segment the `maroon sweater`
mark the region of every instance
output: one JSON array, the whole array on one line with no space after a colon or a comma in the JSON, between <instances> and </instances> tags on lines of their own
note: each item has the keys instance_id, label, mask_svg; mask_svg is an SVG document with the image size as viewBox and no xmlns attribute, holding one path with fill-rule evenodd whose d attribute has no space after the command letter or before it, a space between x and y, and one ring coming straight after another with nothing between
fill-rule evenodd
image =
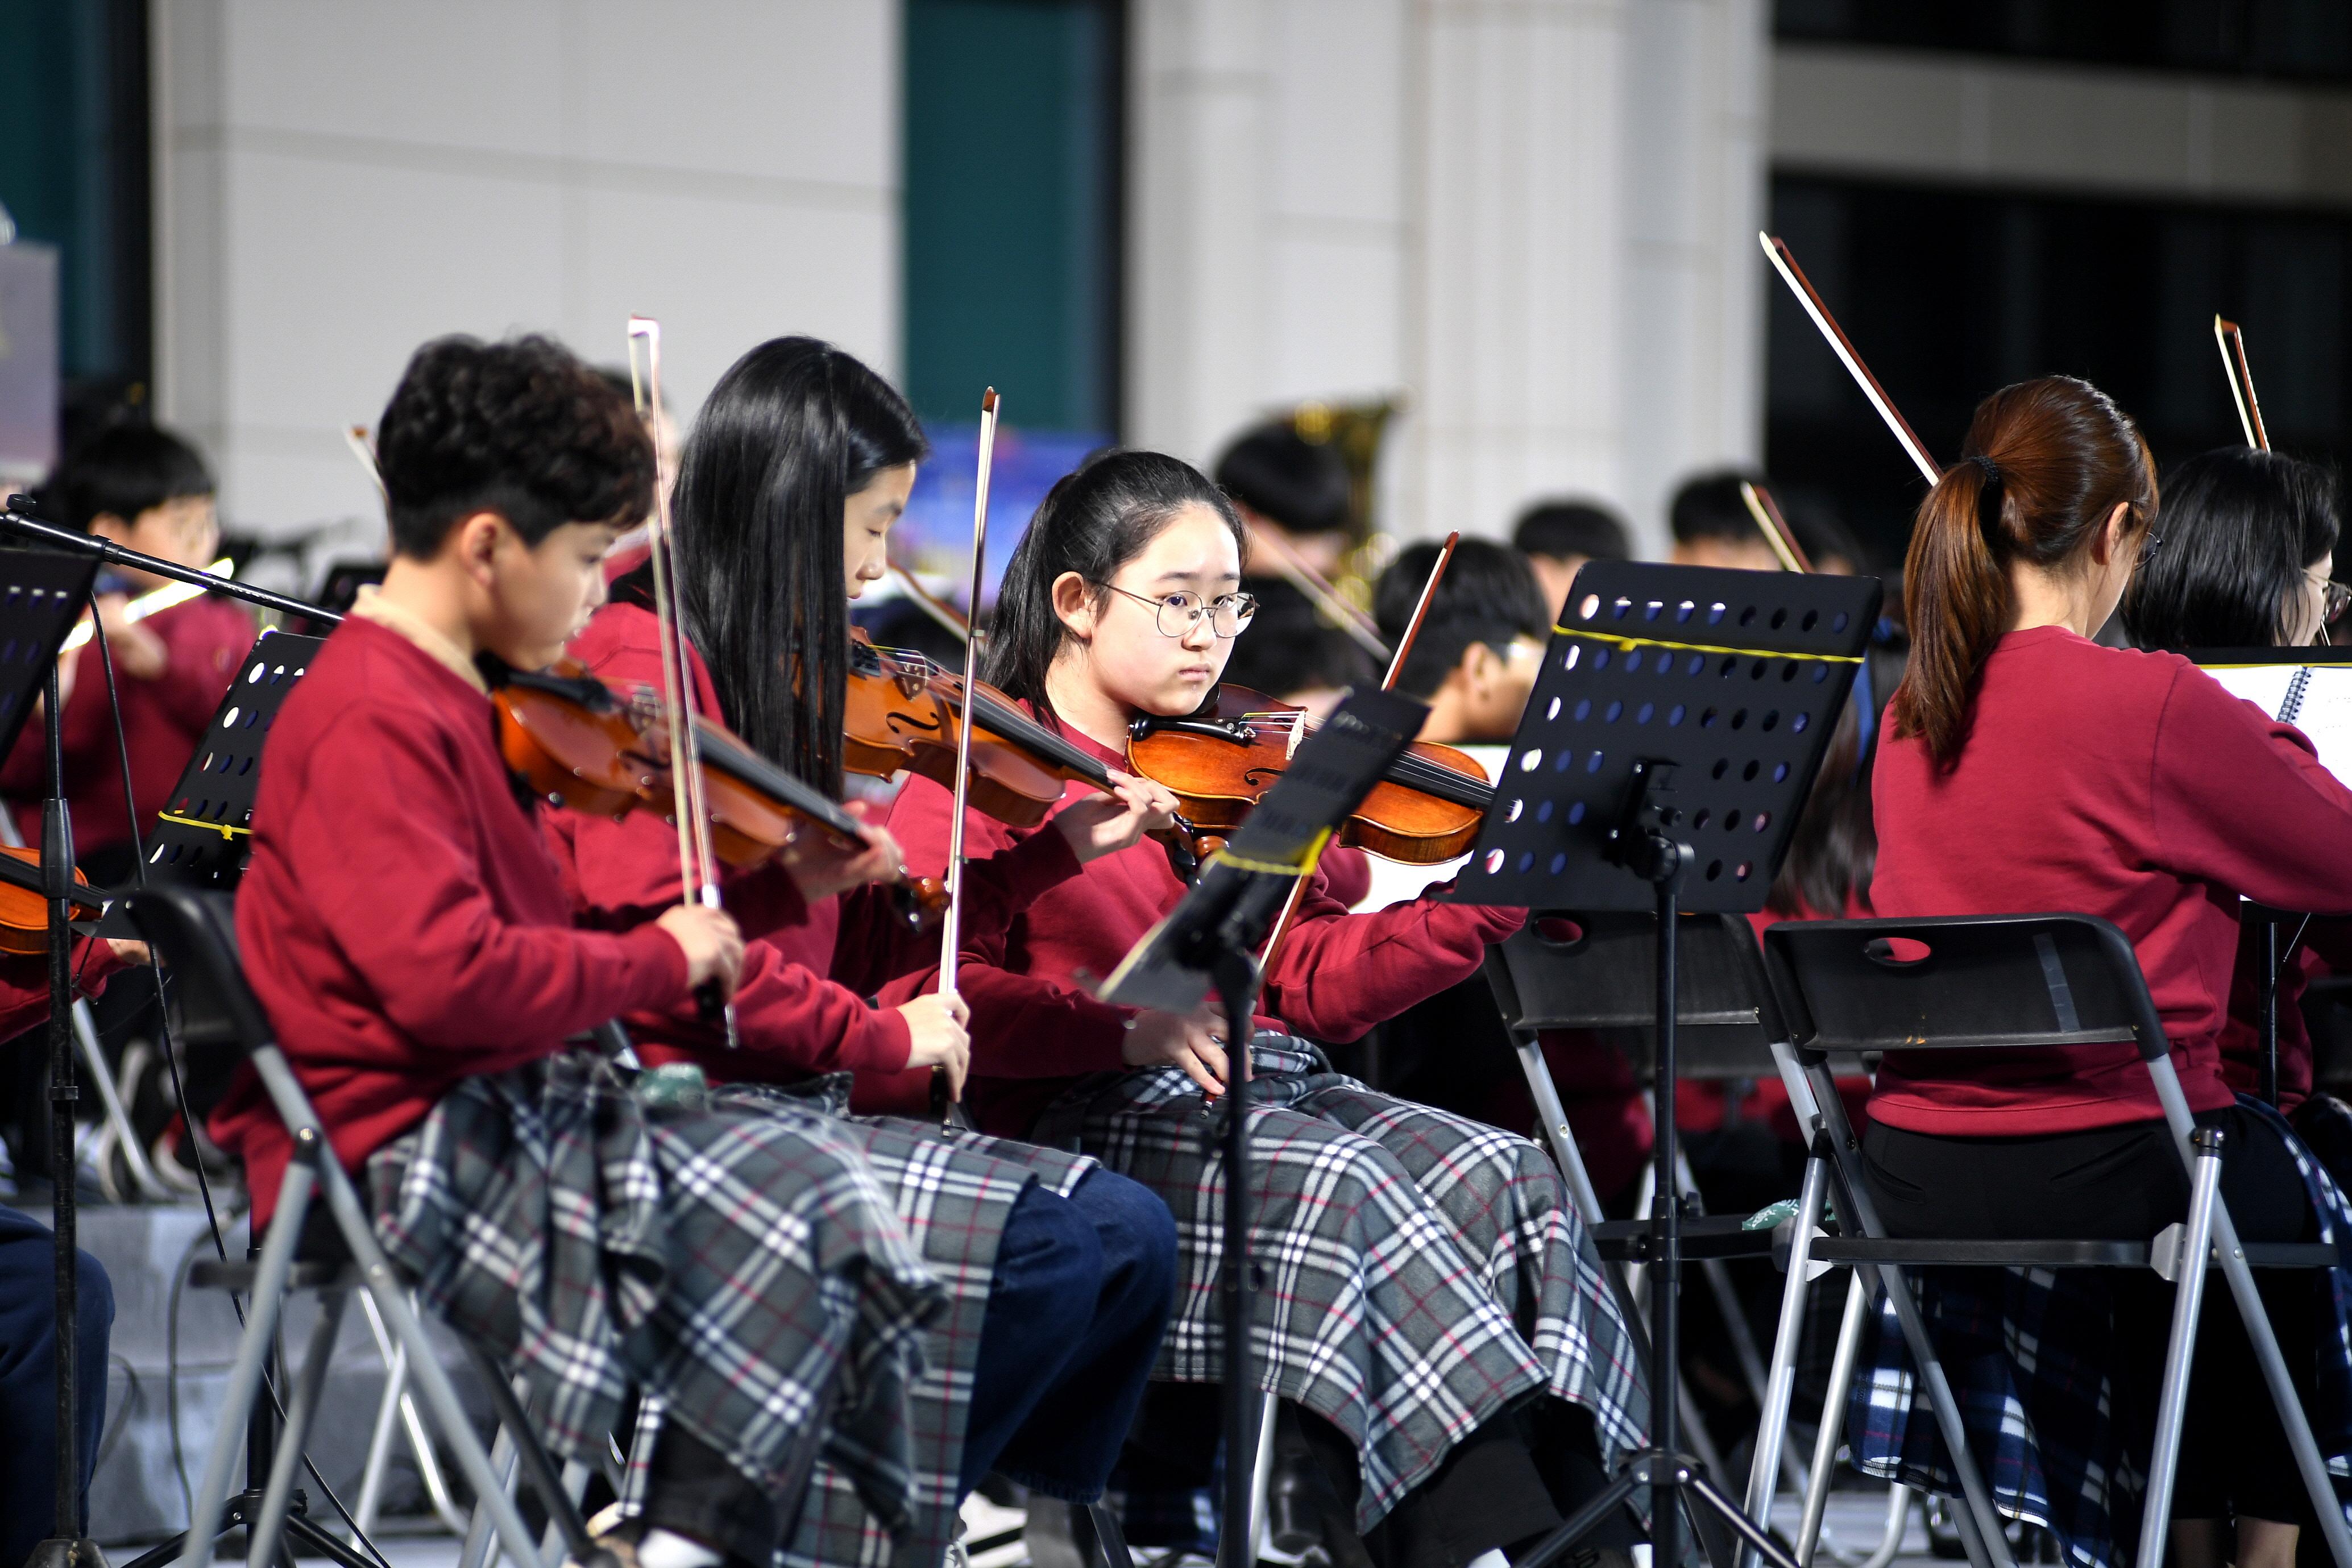
<instances>
[{"instance_id":1,"label":"maroon sweater","mask_svg":"<svg viewBox=\"0 0 2352 1568\"><path fill-rule=\"evenodd\" d=\"M1125 1022L1135 1011L1099 1002L1090 990L1185 892L1160 845L1148 841L1087 863L1080 874L1037 898L996 940L974 931L965 940L960 990L972 1011L973 1066L968 1098L982 1129L1019 1137L1075 1076L1120 1068ZM1520 927L1524 910L1417 901L1357 916L1328 894L1320 871L1315 873L1262 993L1260 1025L1331 1042L1356 1040L1377 1023L1477 972L1487 946ZM917 777L895 801L889 825L917 873L937 875L945 866L950 804L945 789ZM1024 833L974 815L967 824L966 854L985 856L1017 841ZM1071 730L1068 738L1112 766L1124 767L1124 758Z\"/></svg>"},{"instance_id":2,"label":"maroon sweater","mask_svg":"<svg viewBox=\"0 0 2352 1568\"><path fill-rule=\"evenodd\" d=\"M559 1051L568 1038L629 1010L687 1006L685 955L667 933L648 923L667 904L595 911L608 930L575 929L573 907L531 812L519 798L495 744L493 707L480 692L397 633L356 616L339 626L280 711L263 754L251 862L239 889L237 919L246 972L347 1168L421 1122L444 1094L467 1076L504 1071ZM267 1223L291 1141L248 1071L211 1118L212 1136L245 1159L257 1226ZM749 932L802 917L798 895L781 873L743 879L729 905Z\"/></svg>"},{"instance_id":3,"label":"maroon sweater","mask_svg":"<svg viewBox=\"0 0 2352 1568\"><path fill-rule=\"evenodd\" d=\"M940 936L908 931L879 889L864 889L810 907L807 919L750 942L735 1001L740 1050L728 1050L719 1029L672 1012L629 1015L625 1020L646 1061L692 1060L714 1079L790 1082L826 1071L849 1070L859 1075L859 1107L927 1109L929 1068L904 1076L911 1037L896 1007L935 979ZM674 903L680 894L676 829L646 813L614 821L555 811L546 815L549 841L575 896L585 908ZM968 931L996 932L1041 890L1078 873L1079 864L1062 835L1049 832L970 868L963 919ZM607 604L572 644L570 652L617 691L660 688L661 662L654 616L635 605ZM692 670L701 713L726 721L705 668L695 651Z\"/></svg>"},{"instance_id":4,"label":"maroon sweater","mask_svg":"<svg viewBox=\"0 0 2352 1568\"><path fill-rule=\"evenodd\" d=\"M170 804L171 795L257 632L246 612L231 601L205 597L170 607L142 623L162 639L168 652L167 668L153 679L136 679L116 666L122 726L141 834L149 833L154 815ZM64 706L65 782L78 855L128 842L131 835L122 795L121 769L103 666L94 639L77 655L75 687ZM0 770L0 791L21 802L38 798L47 788L42 725L27 723ZM38 842L39 817L37 805L20 810L20 825L29 842Z\"/></svg>"},{"instance_id":5,"label":"maroon sweater","mask_svg":"<svg viewBox=\"0 0 2352 1568\"><path fill-rule=\"evenodd\" d=\"M1919 737L1882 742L1873 794L1880 844L1872 902L1884 917L2065 911L2109 919L2134 942L2192 1109L2231 1104L2218 1051L2239 941L2237 895L2284 908L2335 911L2352 905L2352 795L2318 764L2308 742L2175 655L2105 649L2059 626L2007 634L1988 660L1976 694L1971 728L1954 764L1937 769ZM1869 1112L1890 1126L1944 1135L2029 1136L2156 1119L2161 1111L2136 1050L2120 1045L2006 1054L1890 1055L1882 1067Z\"/></svg>"}]
</instances>

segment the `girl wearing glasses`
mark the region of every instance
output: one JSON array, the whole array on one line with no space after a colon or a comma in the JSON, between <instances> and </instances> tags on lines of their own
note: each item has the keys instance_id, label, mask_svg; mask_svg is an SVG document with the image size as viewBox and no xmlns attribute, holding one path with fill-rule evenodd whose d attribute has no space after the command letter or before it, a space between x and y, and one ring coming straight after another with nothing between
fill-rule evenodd
<instances>
[{"instance_id":1,"label":"girl wearing glasses","mask_svg":"<svg viewBox=\"0 0 2352 1568\"><path fill-rule=\"evenodd\" d=\"M2142 648L2176 650L2307 646L2327 641L2352 593L2329 578L2341 518L2337 482L2329 468L2280 454L2237 447L2208 452L2183 463L2166 485L2162 545L2136 574L2120 607L2126 627ZM2346 1145L2342 1135L2320 1136L2315 1121L2342 1122L2342 1105L2325 1095L2313 1101L2313 1047L2299 1000L2313 977L2352 970L2352 922L2317 919L2302 928L2300 943L2278 976L2278 1104L2325 1155ZM2233 1089L2252 1094L2260 1083L2261 968L2270 962L2262 927L2242 928L2237 967L2220 1042L2222 1073Z\"/></svg>"},{"instance_id":2,"label":"girl wearing glasses","mask_svg":"<svg viewBox=\"0 0 2352 1568\"><path fill-rule=\"evenodd\" d=\"M1547 1158L1527 1139L1375 1092L1332 1070L1315 1041L1350 1041L1412 1004L1476 973L1487 945L1518 928L1524 912L1423 901L1349 916L1316 874L1265 986L1252 1048L1254 1252L1269 1275L1254 1297L1262 1384L1297 1409L1307 1444L1381 1564L1451 1568L1538 1538L1600 1484L1599 1464L1639 1439L1646 1414L1626 1334L1603 1288L1597 1260ZM1223 1375L1216 1309L1223 1173L1213 1115L1232 1083L1225 1024L1209 1009L1183 1016L1108 1005L1090 990L1186 891L1160 847L1147 844L1105 857L1034 900L1001 937L969 936L961 986L974 1018L972 1109L985 1130L1078 1147L1154 1190L1179 1219L1177 1310L1155 1374L1154 1416L1197 1430L1205 1459ZM1252 605L1241 591L1244 531L1230 500L1189 465L1160 454L1118 450L1097 456L1052 489L1010 560L994 618L986 677L1106 763L1117 764L1131 719L1192 713L1210 696ZM946 791L918 778L898 798L890 823L918 872L944 868L951 807ZM976 815L966 822L967 848L985 854L1022 837Z\"/></svg>"},{"instance_id":3,"label":"girl wearing glasses","mask_svg":"<svg viewBox=\"0 0 2352 1568\"><path fill-rule=\"evenodd\" d=\"M2227 1130L2221 1193L2245 1239L2289 1241L2316 1233L2297 1141L2273 1116L2234 1097L2220 1056L2242 894L2281 908L2327 910L2352 897L2352 795L2320 765L2308 742L2174 654L2104 647L2092 640L2144 562L2161 584L2167 555L2207 559L2168 498L2160 519L2155 465L2138 429L2103 393L2078 379L2048 376L2000 390L1977 407L1963 451L1920 507L1904 577L1912 658L1890 707L1873 784L1879 847L1871 899L1881 916L1956 916L2063 910L2105 917L2133 942L2189 1106L2200 1122ZM1885 1219L1896 1236L2146 1239L2185 1215L2189 1186L2146 1068L2129 1044L2009 1053L1889 1053L1877 1076L1862 1141ZM2093 1302L2088 1316L2042 1318L2048 1342L2023 1330L1944 1347L1969 1412L2025 1411L1979 1436L2013 1477L2019 1432L2064 1435L2041 1450L2054 1526L2085 1562L2113 1546L2081 1539L2138 1510L2114 1481L2147 1455L2172 1291L2149 1272L2126 1270L2037 1288ZM2225 1298L2209 1302L2200 1327L2168 1544L2185 1568L2289 1568L2309 1507L2238 1315ZM2335 1332L2315 1336L2314 1279L2266 1270L2260 1284L2287 1363L2310 1407L2318 1342L2344 1361ZM2309 624L2293 584L2275 581L2245 642L2264 642ZM2041 1343L2043 1352L1990 1387L2006 1344ZM2092 1343L2060 1329L2112 1322ZM1995 1295L1992 1321L2030 1293ZM2289 567L2326 557L2305 541ZM1933 1321L1965 1325L1948 1303Z\"/></svg>"},{"instance_id":4,"label":"girl wearing glasses","mask_svg":"<svg viewBox=\"0 0 2352 1568\"><path fill-rule=\"evenodd\" d=\"M944 1140L939 1122L859 1116L840 1122L895 1204L924 1260L950 1289L950 1311L929 1334L908 1456L919 1473L908 1560L938 1562L953 1535L960 1501L992 1469L1054 1497L1087 1502L1099 1494L1142 1395L1171 1298L1175 1246L1165 1207L1139 1184L1065 1152L965 1132ZM837 799L841 790L842 700L850 652L844 607L884 571L884 546L929 447L910 410L895 390L859 361L814 339L786 338L759 345L726 372L700 410L685 447L675 494L679 605L701 707L770 759ZM850 1075L861 1091L911 1075L927 1089L935 1065L961 1081L969 1051L961 1007L920 992L938 939L909 935L873 887L812 900L806 921L748 943L734 1006L740 1048L682 1013L625 1020L648 1063L692 1062L715 1084L722 1110L755 1110L779 1095L838 1110ZM1170 819L1166 791L1122 777L1118 793L1073 803L1050 830L969 868L966 921L988 930L1034 892ZM551 813L550 838L569 881L592 903L661 904L681 896L675 832L642 813L620 822ZM569 650L617 690L657 686L662 663L646 567L625 574ZM887 1556L889 1533L862 1508L846 1468L824 1466L798 1517L788 1554L827 1563ZM886 838L856 864L882 875L898 861Z\"/></svg>"}]
</instances>

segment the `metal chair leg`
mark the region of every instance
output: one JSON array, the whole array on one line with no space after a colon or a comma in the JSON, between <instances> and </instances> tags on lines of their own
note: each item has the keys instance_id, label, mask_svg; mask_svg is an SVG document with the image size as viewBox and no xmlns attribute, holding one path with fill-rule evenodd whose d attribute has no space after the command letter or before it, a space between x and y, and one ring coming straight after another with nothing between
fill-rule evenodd
<instances>
[{"instance_id":1,"label":"metal chair leg","mask_svg":"<svg viewBox=\"0 0 2352 1568\"><path fill-rule=\"evenodd\" d=\"M1888 1568L1900 1553L1911 1508L1917 1496L1913 1489L1900 1482L1890 1483L1886 1521L1880 1542L1857 1568Z\"/></svg>"},{"instance_id":2,"label":"metal chair leg","mask_svg":"<svg viewBox=\"0 0 2352 1568\"><path fill-rule=\"evenodd\" d=\"M2219 1137L2201 1131L2187 1226L2177 1260L2176 1301L2158 1405L2157 1422L2137 1559L2138 1568L2163 1568L2184 1416L2207 1275L2221 1167Z\"/></svg>"},{"instance_id":3,"label":"metal chair leg","mask_svg":"<svg viewBox=\"0 0 2352 1568\"><path fill-rule=\"evenodd\" d=\"M577 1508L573 1491L569 1489L550 1455L532 1434L528 1408L495 1362L483 1349L469 1342L467 1348L486 1385L502 1426L509 1432L521 1468L549 1515L550 1528L561 1534L562 1544L574 1558L584 1562L594 1548Z\"/></svg>"},{"instance_id":4,"label":"metal chair leg","mask_svg":"<svg viewBox=\"0 0 2352 1568\"><path fill-rule=\"evenodd\" d=\"M208 1563L230 1490L232 1471L244 1451L248 1412L258 1396L297 1245L313 1190L314 1168L299 1158L289 1165L282 1180L275 1216L264 1240L244 1333L231 1371L220 1420L194 1500L186 1542L186 1554L200 1564Z\"/></svg>"},{"instance_id":5,"label":"metal chair leg","mask_svg":"<svg viewBox=\"0 0 2352 1568\"><path fill-rule=\"evenodd\" d=\"M251 1531L248 1568L268 1568L275 1563L303 1449L317 1411L348 1299L346 1290L331 1290L322 1295L309 1346L291 1391L284 1426L278 1438L259 1515Z\"/></svg>"},{"instance_id":6,"label":"metal chair leg","mask_svg":"<svg viewBox=\"0 0 2352 1568\"><path fill-rule=\"evenodd\" d=\"M1255 1563L1264 1556L1270 1505L1270 1490L1274 1457L1277 1400L1272 1393L1263 1394L1255 1449L1252 1457L1252 1502L1249 1532L1251 1550L1248 1563Z\"/></svg>"},{"instance_id":7,"label":"metal chair leg","mask_svg":"<svg viewBox=\"0 0 2352 1568\"><path fill-rule=\"evenodd\" d=\"M1755 1450L1745 1504L1749 1518L1768 1523L1781 1464L1806 1304L1810 1297L1811 1244L1821 1219L1827 1184L1826 1162L1817 1157L1807 1162L1793 1227L1772 1358L1759 1407ZM1747 1568L1759 1560L1752 1549L1742 1549L1739 1561ZM1797 1487L1801 1494L1811 1490L1801 1479Z\"/></svg>"},{"instance_id":8,"label":"metal chair leg","mask_svg":"<svg viewBox=\"0 0 2352 1568\"><path fill-rule=\"evenodd\" d=\"M457 1506L409 1387L406 1346L394 1342L370 1295L361 1294L359 1302L386 1370L384 1388L362 1471L362 1482L352 1513L360 1532L373 1532L395 1430L404 1436L435 1515L452 1535L462 1537L467 1530L467 1514ZM416 1310L413 1292L409 1297L412 1312Z\"/></svg>"},{"instance_id":9,"label":"metal chair leg","mask_svg":"<svg viewBox=\"0 0 2352 1568\"><path fill-rule=\"evenodd\" d=\"M1813 1460L1794 1555L1802 1568L1810 1568L1822 1535L1827 1499L1864 1320L1873 1297L1858 1272L1852 1277L1818 1427Z\"/></svg>"},{"instance_id":10,"label":"metal chair leg","mask_svg":"<svg viewBox=\"0 0 2352 1568\"><path fill-rule=\"evenodd\" d=\"M478 1494L462 1542L457 1568L493 1568L499 1550L492 1518L490 1499ZM495 1431L490 1454L491 1468L498 1479L499 1494L511 1501L519 1458L511 1432L502 1422Z\"/></svg>"}]
</instances>

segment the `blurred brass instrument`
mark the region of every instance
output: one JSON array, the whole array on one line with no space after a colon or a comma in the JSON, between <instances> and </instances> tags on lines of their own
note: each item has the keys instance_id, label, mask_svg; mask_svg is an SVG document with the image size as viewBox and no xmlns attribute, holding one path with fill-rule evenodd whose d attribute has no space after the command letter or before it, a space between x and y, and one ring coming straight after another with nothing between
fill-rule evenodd
<instances>
[{"instance_id":1,"label":"blurred brass instrument","mask_svg":"<svg viewBox=\"0 0 2352 1568\"><path fill-rule=\"evenodd\" d=\"M1347 531L1350 544L1328 586L1349 604L1368 614L1371 604L1371 584L1398 551L1394 538L1377 528L1375 475L1381 447L1392 420L1407 407L1402 393L1352 404L1308 401L1276 416L1308 443L1331 446L1340 458L1349 477L1350 506Z\"/></svg>"}]
</instances>

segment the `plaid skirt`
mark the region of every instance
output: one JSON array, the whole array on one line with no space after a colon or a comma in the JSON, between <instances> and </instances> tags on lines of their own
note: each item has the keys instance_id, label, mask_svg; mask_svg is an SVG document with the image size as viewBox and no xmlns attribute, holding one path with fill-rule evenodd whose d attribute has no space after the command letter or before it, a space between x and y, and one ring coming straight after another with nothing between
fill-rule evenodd
<instances>
[{"instance_id":1,"label":"plaid skirt","mask_svg":"<svg viewBox=\"0 0 2352 1568\"><path fill-rule=\"evenodd\" d=\"M1582 1405L1593 1417L1605 1459L1645 1441L1646 1398L1632 1342L1605 1284L1599 1260L1547 1156L1526 1138L1381 1093L1331 1069L1309 1044L1263 1035L1252 1049L1254 1349L1262 1387L1322 1415L1356 1442L1363 1468L1357 1524L1367 1531L1475 1428L1529 1394L1545 1393ZM1160 1194L1176 1218L1181 1281L1155 1377L1212 1384L1223 1379L1218 1294L1223 1239L1222 1119L1181 1070L1167 1067L1087 1078L1045 1112L1033 1133L1039 1142L1075 1146Z\"/></svg>"},{"instance_id":2,"label":"plaid skirt","mask_svg":"<svg viewBox=\"0 0 2352 1568\"><path fill-rule=\"evenodd\" d=\"M910 1410L922 1359L921 1332L950 1310L948 1290L921 1264L866 1161L828 1119L812 1112L648 1111L602 1058L576 1050L453 1089L419 1129L373 1154L366 1171L379 1238L433 1310L495 1351L521 1375L551 1447L592 1460L614 1429L632 1384L659 1398L665 1413L774 1498L800 1498L822 1457L892 1530L907 1530L920 1503Z\"/></svg>"},{"instance_id":3,"label":"plaid skirt","mask_svg":"<svg viewBox=\"0 0 2352 1568\"><path fill-rule=\"evenodd\" d=\"M2102 1270L1917 1269L1908 1275L1959 1405L1972 1452L2000 1513L2049 1529L2076 1568L2121 1568L2134 1560L2146 1485L2145 1454L2130 1450L2111 1418L2112 1290ZM1875 1301L1848 1410L1853 1461L1866 1472L1956 1497L1959 1485L1892 1308L1882 1292ZM2307 1412L2318 1447L2336 1477L2352 1476L2352 1271L2338 1268L2313 1272L2319 1300L2315 1405ZM2273 1108L2242 1095L2237 1102L2273 1125L2297 1163L2325 1243L2352 1239L2352 1209L2344 1193ZM2205 1312L2237 1310L2227 1286L2216 1273L2206 1286Z\"/></svg>"},{"instance_id":4,"label":"plaid skirt","mask_svg":"<svg viewBox=\"0 0 2352 1568\"><path fill-rule=\"evenodd\" d=\"M964 1437L996 1253L1014 1203L1034 1181L1064 1196L1097 1163L1091 1159L963 1131L944 1138L937 1122L848 1116L848 1075L833 1075L789 1088L729 1084L713 1089L712 1109L730 1113L800 1116L819 1112L831 1137L855 1149L892 1205L924 1268L946 1290L947 1307L921 1332L922 1366L908 1386L908 1437L911 1463L908 1527L900 1531L868 1507L855 1473L820 1456L800 1512L776 1560L781 1568L879 1568L894 1561L929 1568L940 1562L958 1528ZM667 1415L665 1401L656 1394L642 1405L624 1503L641 1506L651 1436Z\"/></svg>"}]
</instances>

